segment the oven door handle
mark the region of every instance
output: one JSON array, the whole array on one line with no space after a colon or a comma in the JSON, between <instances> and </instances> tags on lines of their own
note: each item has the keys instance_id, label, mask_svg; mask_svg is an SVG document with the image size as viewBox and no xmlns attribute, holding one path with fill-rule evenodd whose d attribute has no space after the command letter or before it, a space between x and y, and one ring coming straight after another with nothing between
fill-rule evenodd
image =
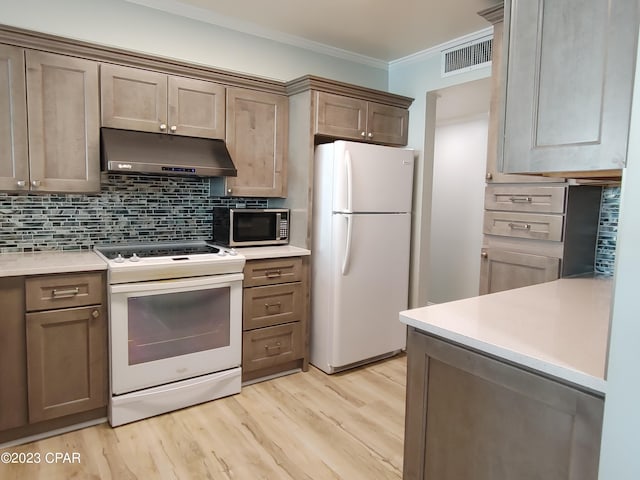
<instances>
[{"instance_id":1,"label":"oven door handle","mask_svg":"<svg viewBox=\"0 0 640 480\"><path fill-rule=\"evenodd\" d=\"M172 291L193 288L212 286L222 286L237 281L242 281L245 276L241 273L235 273L233 274L224 274L213 276L189 278L185 279L165 280L154 282L145 282L125 284L115 284L110 286L111 293L115 294L122 293L160 291Z\"/></svg>"}]
</instances>

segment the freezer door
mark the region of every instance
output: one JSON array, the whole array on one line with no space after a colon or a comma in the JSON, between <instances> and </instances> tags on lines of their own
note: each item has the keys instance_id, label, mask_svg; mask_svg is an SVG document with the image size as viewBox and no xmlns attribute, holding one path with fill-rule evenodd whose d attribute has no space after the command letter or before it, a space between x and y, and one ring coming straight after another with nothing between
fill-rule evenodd
<instances>
[{"instance_id":1,"label":"freezer door","mask_svg":"<svg viewBox=\"0 0 640 480\"><path fill-rule=\"evenodd\" d=\"M351 142L338 141L334 143L334 181L333 212L378 212L383 213L410 212L412 204L413 171L414 165L413 150Z\"/></svg>"},{"instance_id":2,"label":"freezer door","mask_svg":"<svg viewBox=\"0 0 640 480\"><path fill-rule=\"evenodd\" d=\"M406 326L399 321L399 312L407 308L409 263L410 214L334 214L333 240L334 299L332 325L330 365L335 369L340 367L405 348L406 342Z\"/></svg>"}]
</instances>

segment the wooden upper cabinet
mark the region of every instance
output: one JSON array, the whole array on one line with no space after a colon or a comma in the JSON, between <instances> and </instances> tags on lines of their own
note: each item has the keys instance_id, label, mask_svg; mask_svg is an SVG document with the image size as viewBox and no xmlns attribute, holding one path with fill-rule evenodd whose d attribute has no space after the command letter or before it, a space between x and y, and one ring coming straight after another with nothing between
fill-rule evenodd
<instances>
[{"instance_id":1,"label":"wooden upper cabinet","mask_svg":"<svg viewBox=\"0 0 640 480\"><path fill-rule=\"evenodd\" d=\"M225 87L216 83L195 79L168 75L146 70L103 63L101 70L102 126L108 127L159 133L170 133L178 135L220 139L225 137Z\"/></svg>"},{"instance_id":2,"label":"wooden upper cabinet","mask_svg":"<svg viewBox=\"0 0 640 480\"><path fill-rule=\"evenodd\" d=\"M558 2L545 2L541 0L512 0L505 2L506 90L502 168L505 173L535 173L550 172L560 176L562 172L572 172L571 176L618 175L625 164L634 73L637 30L637 2L622 0L604 2L597 0L569 0Z\"/></svg>"},{"instance_id":3,"label":"wooden upper cabinet","mask_svg":"<svg viewBox=\"0 0 640 480\"><path fill-rule=\"evenodd\" d=\"M345 139L365 141L389 145L406 145L408 136L408 110L406 109L350 97L323 92L316 92L316 103L315 134Z\"/></svg>"},{"instance_id":4,"label":"wooden upper cabinet","mask_svg":"<svg viewBox=\"0 0 640 480\"><path fill-rule=\"evenodd\" d=\"M98 62L42 52L26 50L26 70L29 158L31 190L50 192L76 192L99 191L100 187Z\"/></svg>"},{"instance_id":5,"label":"wooden upper cabinet","mask_svg":"<svg viewBox=\"0 0 640 480\"><path fill-rule=\"evenodd\" d=\"M28 189L29 172L28 161L27 128L24 49L6 45L0 45L0 190L16 190L24 183L23 189Z\"/></svg>"},{"instance_id":6,"label":"wooden upper cabinet","mask_svg":"<svg viewBox=\"0 0 640 480\"><path fill-rule=\"evenodd\" d=\"M288 135L288 100L287 96L239 88L227 88L227 112L226 143L238 173L237 177L225 177L225 195L256 197L286 197L286 158Z\"/></svg>"}]
</instances>

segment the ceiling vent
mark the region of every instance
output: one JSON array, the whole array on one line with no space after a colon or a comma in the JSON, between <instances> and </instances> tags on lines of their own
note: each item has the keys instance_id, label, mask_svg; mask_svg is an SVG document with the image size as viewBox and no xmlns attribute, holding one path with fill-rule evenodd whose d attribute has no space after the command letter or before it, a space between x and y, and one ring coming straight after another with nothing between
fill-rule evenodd
<instances>
[{"instance_id":1,"label":"ceiling vent","mask_svg":"<svg viewBox=\"0 0 640 480\"><path fill-rule=\"evenodd\" d=\"M482 67L490 65L492 57L492 50L493 40L492 36L486 36L473 41L464 43L448 49L441 52L442 56L441 67L442 65L442 77L445 77L470 71Z\"/></svg>"}]
</instances>

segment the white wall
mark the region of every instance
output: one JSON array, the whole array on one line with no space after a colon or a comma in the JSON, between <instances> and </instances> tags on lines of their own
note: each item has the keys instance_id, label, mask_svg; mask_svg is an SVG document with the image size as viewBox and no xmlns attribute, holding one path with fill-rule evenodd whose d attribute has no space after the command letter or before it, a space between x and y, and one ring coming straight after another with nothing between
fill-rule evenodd
<instances>
[{"instance_id":1,"label":"white wall","mask_svg":"<svg viewBox=\"0 0 640 480\"><path fill-rule=\"evenodd\" d=\"M638 443L640 432L640 318L638 311L638 302L640 262L640 170L640 49L636 65L635 86L627 161L623 176L616 256L613 304L607 375L607 388L599 476L599 480L636 480L640 478L640 459Z\"/></svg>"},{"instance_id":2,"label":"white wall","mask_svg":"<svg viewBox=\"0 0 640 480\"><path fill-rule=\"evenodd\" d=\"M233 71L241 72L284 81L288 81L306 74L312 74L383 90L387 89L388 75L385 67L358 63L238 32L199 21L174 15L120 0L0 0L0 23L8 25L100 44L182 60Z\"/></svg>"},{"instance_id":3,"label":"white wall","mask_svg":"<svg viewBox=\"0 0 640 480\"><path fill-rule=\"evenodd\" d=\"M483 203L484 196L488 119L488 112L436 126L435 138L430 238L429 283L428 302L441 303L479 295L480 253L482 241Z\"/></svg>"},{"instance_id":4,"label":"white wall","mask_svg":"<svg viewBox=\"0 0 640 480\"><path fill-rule=\"evenodd\" d=\"M389 68L389 91L415 98L410 110L409 133L409 147L417 151L414 191L413 223L414 229L412 236L412 258L410 307L426 306L429 296L428 274L431 213L432 181L437 182L433 177L433 165L430 158L425 159L424 152L432 151L432 132L435 112L436 102L427 98L427 92L433 91L447 87L489 77L491 73L490 67L480 68L470 72L443 78L440 71L440 52L392 63Z\"/></svg>"}]
</instances>

